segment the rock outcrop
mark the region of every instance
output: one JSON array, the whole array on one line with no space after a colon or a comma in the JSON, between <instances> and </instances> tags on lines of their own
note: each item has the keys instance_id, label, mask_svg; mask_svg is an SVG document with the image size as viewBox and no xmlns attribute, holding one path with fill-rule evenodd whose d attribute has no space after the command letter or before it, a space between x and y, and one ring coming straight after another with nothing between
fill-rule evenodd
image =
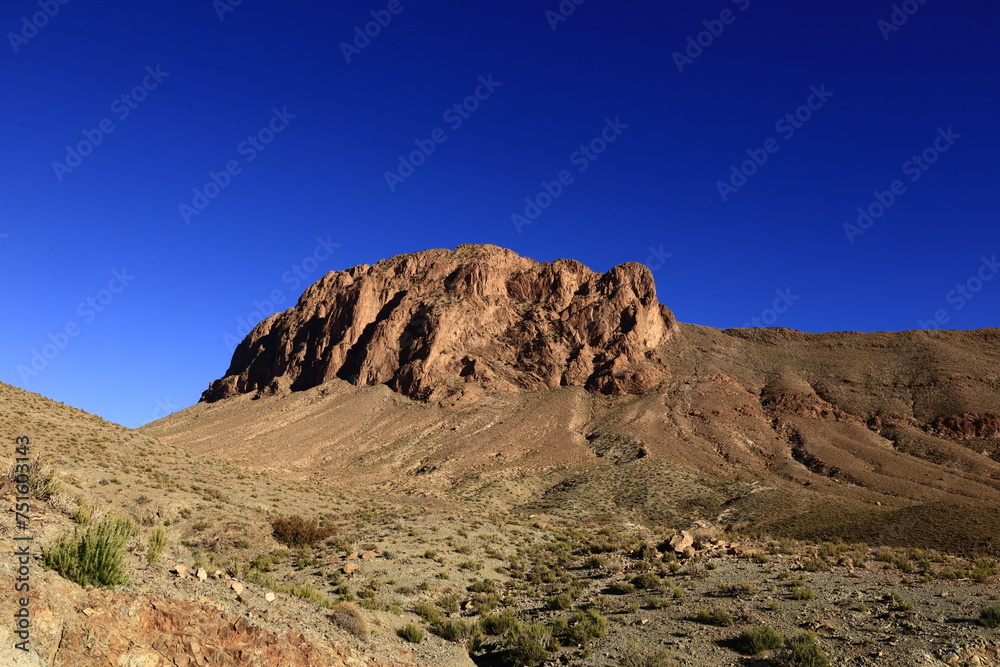
<instances>
[{"instance_id":1,"label":"rock outcrop","mask_svg":"<svg viewBox=\"0 0 1000 667\"><path fill-rule=\"evenodd\" d=\"M226 376L212 383L201 399L210 402L246 393L309 389L337 377L358 385L384 384L407 397L434 401L478 385L488 391L513 391L578 386L603 394L643 393L657 387L668 371L655 349L670 340L677 326L671 312L658 302L650 269L638 263L621 264L601 275L570 259L543 264L492 245L462 245L453 251L440 249L399 256L328 274L305 291L294 308L265 319L238 345Z\"/></svg>"}]
</instances>

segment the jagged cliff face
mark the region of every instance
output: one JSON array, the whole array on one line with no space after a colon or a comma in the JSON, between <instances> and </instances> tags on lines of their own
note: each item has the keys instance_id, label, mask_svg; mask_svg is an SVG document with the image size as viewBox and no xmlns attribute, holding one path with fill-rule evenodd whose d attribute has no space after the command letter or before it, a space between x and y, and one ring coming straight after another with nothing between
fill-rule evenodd
<instances>
[{"instance_id":1,"label":"jagged cliff face","mask_svg":"<svg viewBox=\"0 0 1000 667\"><path fill-rule=\"evenodd\" d=\"M238 347L225 377L212 383L202 399L210 402L245 393L308 389L338 377L357 385L385 384L407 397L433 400L458 393L475 396L480 390L502 392L574 386L605 394L643 393L657 387L668 371L655 349L671 340L677 325L670 311L658 302L650 269L637 263L622 264L601 275L572 260L540 263L495 246L463 245L454 250L429 250L330 273L306 290L294 308L263 320Z\"/></svg>"}]
</instances>

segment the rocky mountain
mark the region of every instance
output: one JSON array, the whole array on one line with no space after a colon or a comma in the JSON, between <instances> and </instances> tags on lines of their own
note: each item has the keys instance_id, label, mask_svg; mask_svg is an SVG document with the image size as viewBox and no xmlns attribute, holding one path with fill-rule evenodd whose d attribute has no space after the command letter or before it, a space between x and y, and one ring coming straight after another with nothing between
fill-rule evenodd
<instances>
[{"instance_id":1,"label":"rocky mountain","mask_svg":"<svg viewBox=\"0 0 1000 667\"><path fill-rule=\"evenodd\" d=\"M656 300L654 281L648 268L636 263L619 265L602 275L571 259L542 264L495 246L462 245L453 251L435 250L394 257L377 263L330 273L306 290L294 308L263 320L238 347L227 375L210 386L202 400L214 401L249 392L308 389L338 377L357 385L384 384L409 398L438 399L468 382L496 392L579 386L606 394L641 393L653 388L664 378L665 366L654 350L669 341L677 326L670 312Z\"/></svg>"},{"instance_id":2,"label":"rocky mountain","mask_svg":"<svg viewBox=\"0 0 1000 667\"><path fill-rule=\"evenodd\" d=\"M974 550L1000 549L1000 521L983 508L1000 508L1000 330L807 334L786 329L716 329L678 323L656 297L651 272L640 264L623 264L601 275L570 259L541 264L496 246L464 246L400 256L328 274L306 291L295 307L263 320L238 347L226 376L212 383L199 404L144 428L154 435L253 467L278 469L313 480L473 498L507 509L583 514L629 512L663 523L697 515L802 536L833 535Z\"/></svg>"}]
</instances>

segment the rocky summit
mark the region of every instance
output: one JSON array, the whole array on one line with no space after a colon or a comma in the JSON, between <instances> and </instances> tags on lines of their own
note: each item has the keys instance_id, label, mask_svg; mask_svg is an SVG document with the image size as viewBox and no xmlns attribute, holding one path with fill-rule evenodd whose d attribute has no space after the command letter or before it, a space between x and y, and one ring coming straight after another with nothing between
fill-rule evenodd
<instances>
[{"instance_id":1,"label":"rocky summit","mask_svg":"<svg viewBox=\"0 0 1000 667\"><path fill-rule=\"evenodd\" d=\"M577 386L605 394L643 393L661 382L667 369L655 349L671 339L677 328L671 312L657 301L652 273L643 264L627 263L598 274L573 259L542 263L491 245L463 245L454 250L429 250L332 272L306 290L294 308L263 320L238 347L226 376L212 384L202 398L211 402L250 392L273 393L282 388L307 389L339 377L356 385L384 384L409 398L436 399L473 385L494 393Z\"/></svg>"}]
</instances>

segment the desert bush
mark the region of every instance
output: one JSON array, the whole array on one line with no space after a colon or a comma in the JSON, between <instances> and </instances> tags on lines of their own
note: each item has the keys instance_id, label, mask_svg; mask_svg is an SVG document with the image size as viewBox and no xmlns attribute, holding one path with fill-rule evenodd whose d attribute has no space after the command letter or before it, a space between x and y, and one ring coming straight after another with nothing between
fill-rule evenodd
<instances>
[{"instance_id":1,"label":"desert bush","mask_svg":"<svg viewBox=\"0 0 1000 667\"><path fill-rule=\"evenodd\" d=\"M635 591L635 586L630 583L621 581L617 581L609 585L609 592L616 594L628 594Z\"/></svg>"},{"instance_id":2,"label":"desert bush","mask_svg":"<svg viewBox=\"0 0 1000 667\"><path fill-rule=\"evenodd\" d=\"M362 612L353 604L346 602L339 602L331 608L330 620L340 628L353 635L362 639L368 636L369 632L368 624Z\"/></svg>"},{"instance_id":3,"label":"desert bush","mask_svg":"<svg viewBox=\"0 0 1000 667\"><path fill-rule=\"evenodd\" d=\"M427 603L422 602L414 605L413 612L430 624L434 624L441 621L444 617L440 610L433 606Z\"/></svg>"},{"instance_id":4,"label":"desert bush","mask_svg":"<svg viewBox=\"0 0 1000 667\"><path fill-rule=\"evenodd\" d=\"M1000 605L995 605L981 609L978 623L984 627L993 628L1000 627Z\"/></svg>"},{"instance_id":5,"label":"desert bush","mask_svg":"<svg viewBox=\"0 0 1000 667\"><path fill-rule=\"evenodd\" d=\"M792 638L785 640L784 647L777 656L777 664L782 667L828 667L830 663L828 658L816 640L816 635L811 632L804 632Z\"/></svg>"},{"instance_id":6,"label":"desert bush","mask_svg":"<svg viewBox=\"0 0 1000 667\"><path fill-rule=\"evenodd\" d=\"M482 619L481 624L483 631L490 635L505 635L516 630L520 625L515 613L511 609L506 609L498 614L494 614L487 616Z\"/></svg>"},{"instance_id":7,"label":"desert bush","mask_svg":"<svg viewBox=\"0 0 1000 667\"><path fill-rule=\"evenodd\" d=\"M28 463L14 464L8 469L6 475L12 484L17 485L27 484L29 488L29 494L32 498L43 501L48 501L62 489L61 483L57 478L56 470L48 465L46 461L38 456L31 459Z\"/></svg>"},{"instance_id":8,"label":"desert bush","mask_svg":"<svg viewBox=\"0 0 1000 667\"><path fill-rule=\"evenodd\" d=\"M551 629L542 624L532 624L530 625L520 625L508 633L505 638L508 660L514 664L526 667L533 667L547 660L551 652L559 649L559 645L552 633Z\"/></svg>"},{"instance_id":9,"label":"desert bush","mask_svg":"<svg viewBox=\"0 0 1000 667\"><path fill-rule=\"evenodd\" d=\"M459 595L452 593L442 596L438 601L438 606L447 613L459 612L460 608L461 599Z\"/></svg>"},{"instance_id":10,"label":"desert bush","mask_svg":"<svg viewBox=\"0 0 1000 667\"><path fill-rule=\"evenodd\" d=\"M91 585L96 587L122 585L128 583L126 560L126 546L136 531L135 525L129 520L120 518L109 518L87 528L82 535L75 529L72 534L64 534L43 551L43 561L45 566L56 571L62 576L83 586Z\"/></svg>"},{"instance_id":11,"label":"desert bush","mask_svg":"<svg viewBox=\"0 0 1000 667\"><path fill-rule=\"evenodd\" d=\"M797 586L792 588L792 597L796 600L810 600L814 598L815 594L813 590L805 586Z\"/></svg>"},{"instance_id":12,"label":"desert bush","mask_svg":"<svg viewBox=\"0 0 1000 667\"><path fill-rule=\"evenodd\" d=\"M166 533L162 527L159 527L154 530L147 543L146 554L146 559L148 563L154 563L162 553L167 543Z\"/></svg>"},{"instance_id":13,"label":"desert bush","mask_svg":"<svg viewBox=\"0 0 1000 667\"><path fill-rule=\"evenodd\" d=\"M728 612L718 610L714 611L710 611L705 609L701 609L696 614L694 620L700 623L705 624L721 626L731 626L735 623L731 616Z\"/></svg>"},{"instance_id":14,"label":"desert bush","mask_svg":"<svg viewBox=\"0 0 1000 667\"><path fill-rule=\"evenodd\" d=\"M415 624L406 624L396 632L398 635L405 640L411 643L419 644L424 640L425 636L424 630Z\"/></svg>"},{"instance_id":15,"label":"desert bush","mask_svg":"<svg viewBox=\"0 0 1000 667\"><path fill-rule=\"evenodd\" d=\"M545 606L546 610L565 610L571 608L575 599L569 594L564 592L552 596L547 599Z\"/></svg>"},{"instance_id":16,"label":"desert bush","mask_svg":"<svg viewBox=\"0 0 1000 667\"><path fill-rule=\"evenodd\" d=\"M431 629L434 633L448 641L474 640L482 635L479 625L474 622L467 622L460 619L444 619L434 624Z\"/></svg>"},{"instance_id":17,"label":"desert bush","mask_svg":"<svg viewBox=\"0 0 1000 667\"><path fill-rule=\"evenodd\" d=\"M781 635L770 626L765 625L755 628L747 629L740 633L736 640L736 644L739 650L748 655L757 655L766 650L779 648L783 645L784 639Z\"/></svg>"},{"instance_id":18,"label":"desert bush","mask_svg":"<svg viewBox=\"0 0 1000 667\"><path fill-rule=\"evenodd\" d=\"M659 649L644 650L637 646L633 645L628 645L622 652L619 663L622 667L672 667L677 663L670 658L666 651Z\"/></svg>"},{"instance_id":19,"label":"desert bush","mask_svg":"<svg viewBox=\"0 0 1000 667\"><path fill-rule=\"evenodd\" d=\"M567 638L572 644L582 645L591 640L603 637L608 628L608 621L593 608L577 613L570 618L569 625L566 631Z\"/></svg>"},{"instance_id":20,"label":"desert bush","mask_svg":"<svg viewBox=\"0 0 1000 667\"><path fill-rule=\"evenodd\" d=\"M335 531L332 526L322 525L314 518L308 519L297 515L287 517L278 517L271 521L272 529L275 539L289 547L298 547L314 545L332 536Z\"/></svg>"},{"instance_id":21,"label":"desert bush","mask_svg":"<svg viewBox=\"0 0 1000 667\"><path fill-rule=\"evenodd\" d=\"M480 580L473 580L471 584L467 588L468 591L475 593L492 593L496 591L496 583L489 579L484 579Z\"/></svg>"},{"instance_id":22,"label":"desert bush","mask_svg":"<svg viewBox=\"0 0 1000 667\"><path fill-rule=\"evenodd\" d=\"M648 589L659 588L662 584L662 580L656 573L648 572L636 576L631 580L631 584L637 588L642 589Z\"/></svg>"}]
</instances>

